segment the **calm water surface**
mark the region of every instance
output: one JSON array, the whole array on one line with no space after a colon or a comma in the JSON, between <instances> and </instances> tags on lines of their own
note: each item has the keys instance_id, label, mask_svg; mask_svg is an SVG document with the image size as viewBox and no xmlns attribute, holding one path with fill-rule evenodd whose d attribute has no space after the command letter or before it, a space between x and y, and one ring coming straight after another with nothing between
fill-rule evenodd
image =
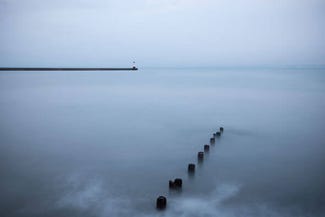
<instances>
[{"instance_id":1,"label":"calm water surface","mask_svg":"<svg viewBox=\"0 0 325 217\"><path fill-rule=\"evenodd\" d=\"M142 69L136 72L0 72L0 216L6 217L17 216L47 217L68 216L109 217L122 216L182 216L186 217L203 216L245 217L270 216L325 216L325 70L251 69L218 70L197 68L193 69ZM216 142L193 177L187 176L187 163L196 163L196 154L221 125L225 128L222 138ZM168 209L162 213L155 210L155 200L160 194L168 197ZM183 178L183 190L179 192L169 192L168 179Z\"/></svg>"}]
</instances>

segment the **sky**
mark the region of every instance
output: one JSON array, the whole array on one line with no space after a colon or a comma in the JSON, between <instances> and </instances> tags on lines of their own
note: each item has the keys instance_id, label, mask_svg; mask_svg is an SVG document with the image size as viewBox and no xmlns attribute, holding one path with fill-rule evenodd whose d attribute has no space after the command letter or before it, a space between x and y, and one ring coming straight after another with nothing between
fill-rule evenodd
<instances>
[{"instance_id":1,"label":"sky","mask_svg":"<svg viewBox=\"0 0 325 217\"><path fill-rule=\"evenodd\" d=\"M139 0L0 0L0 66L46 66L51 67L61 66L100 67L130 66L134 60L139 67L184 66L205 66L298 65L325 65L325 0L319 0Z\"/></svg>"}]
</instances>

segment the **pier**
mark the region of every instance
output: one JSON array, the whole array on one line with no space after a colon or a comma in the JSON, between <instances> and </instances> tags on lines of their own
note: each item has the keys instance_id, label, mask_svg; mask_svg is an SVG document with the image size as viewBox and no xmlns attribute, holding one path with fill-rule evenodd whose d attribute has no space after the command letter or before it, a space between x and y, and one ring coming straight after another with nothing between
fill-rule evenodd
<instances>
[{"instance_id":1,"label":"pier","mask_svg":"<svg viewBox=\"0 0 325 217\"><path fill-rule=\"evenodd\" d=\"M103 68L93 67L89 68L81 67L0 67L0 71L133 71L138 70L138 68L134 66L135 67L127 68Z\"/></svg>"}]
</instances>

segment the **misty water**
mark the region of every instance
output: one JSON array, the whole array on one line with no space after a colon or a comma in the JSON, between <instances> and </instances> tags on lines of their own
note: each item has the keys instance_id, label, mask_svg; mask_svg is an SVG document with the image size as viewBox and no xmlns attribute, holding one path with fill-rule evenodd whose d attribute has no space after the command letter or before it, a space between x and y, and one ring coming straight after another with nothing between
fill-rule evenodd
<instances>
[{"instance_id":1,"label":"misty water","mask_svg":"<svg viewBox=\"0 0 325 217\"><path fill-rule=\"evenodd\" d=\"M278 216L290 217L305 216L325 216L325 71L321 69L216 69L210 68L172 69L147 69L137 71L109 72L0 72L0 217L21 216L46 217L69 216L108 217L123 216L182 216L186 217L203 216L237 217ZM203 163L198 165L194 176L187 176L187 163L197 163L197 154L221 126L226 130L211 148ZM183 178L183 191L168 191L168 179ZM166 211L156 211L155 206L156 198L161 194L167 197L168 203Z\"/></svg>"}]
</instances>

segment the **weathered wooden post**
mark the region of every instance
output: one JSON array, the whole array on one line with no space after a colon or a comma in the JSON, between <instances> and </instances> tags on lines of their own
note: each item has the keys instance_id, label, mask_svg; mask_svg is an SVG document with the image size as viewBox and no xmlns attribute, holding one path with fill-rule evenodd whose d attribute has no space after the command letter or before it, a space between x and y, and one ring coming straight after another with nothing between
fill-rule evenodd
<instances>
[{"instance_id":1,"label":"weathered wooden post","mask_svg":"<svg viewBox=\"0 0 325 217\"><path fill-rule=\"evenodd\" d=\"M204 146L204 152L209 152L210 146L206 144Z\"/></svg>"},{"instance_id":2,"label":"weathered wooden post","mask_svg":"<svg viewBox=\"0 0 325 217\"><path fill-rule=\"evenodd\" d=\"M204 157L204 152L198 152L198 159L199 161L203 161Z\"/></svg>"},{"instance_id":3,"label":"weathered wooden post","mask_svg":"<svg viewBox=\"0 0 325 217\"><path fill-rule=\"evenodd\" d=\"M167 205L167 201L166 197L162 196L159 196L157 199L156 204L156 208L160 210L161 210L165 209Z\"/></svg>"},{"instance_id":4,"label":"weathered wooden post","mask_svg":"<svg viewBox=\"0 0 325 217\"><path fill-rule=\"evenodd\" d=\"M174 180L174 184L176 188L182 188L182 179L181 178L177 178Z\"/></svg>"},{"instance_id":5,"label":"weathered wooden post","mask_svg":"<svg viewBox=\"0 0 325 217\"><path fill-rule=\"evenodd\" d=\"M171 180L169 180L169 188L171 189L175 188L175 183Z\"/></svg>"},{"instance_id":6,"label":"weathered wooden post","mask_svg":"<svg viewBox=\"0 0 325 217\"><path fill-rule=\"evenodd\" d=\"M188 172L190 173L194 173L195 171L195 164L188 164Z\"/></svg>"},{"instance_id":7,"label":"weathered wooden post","mask_svg":"<svg viewBox=\"0 0 325 217\"><path fill-rule=\"evenodd\" d=\"M182 179L180 178L176 178L174 181L170 180L169 181L169 188L172 189L181 189L182 187Z\"/></svg>"}]
</instances>

